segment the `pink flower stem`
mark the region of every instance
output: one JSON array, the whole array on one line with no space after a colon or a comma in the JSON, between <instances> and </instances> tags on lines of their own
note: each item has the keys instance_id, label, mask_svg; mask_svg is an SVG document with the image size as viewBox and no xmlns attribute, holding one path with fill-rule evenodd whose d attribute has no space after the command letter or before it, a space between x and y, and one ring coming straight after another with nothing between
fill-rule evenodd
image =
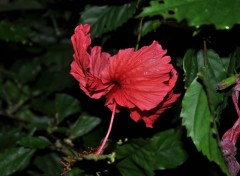
<instances>
[{"instance_id":1,"label":"pink flower stem","mask_svg":"<svg viewBox=\"0 0 240 176\"><path fill-rule=\"evenodd\" d=\"M112 127L115 115L116 109L116 102L114 102L113 107L112 114L108 130L106 135L102 143L95 154L98 155L100 155L103 151L105 145L110 134Z\"/></svg>"}]
</instances>

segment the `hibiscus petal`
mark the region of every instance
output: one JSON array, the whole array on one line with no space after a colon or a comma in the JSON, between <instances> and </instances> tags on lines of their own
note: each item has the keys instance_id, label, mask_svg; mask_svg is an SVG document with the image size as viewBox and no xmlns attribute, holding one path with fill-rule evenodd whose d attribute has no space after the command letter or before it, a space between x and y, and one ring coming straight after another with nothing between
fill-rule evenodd
<instances>
[{"instance_id":1,"label":"hibiscus petal","mask_svg":"<svg viewBox=\"0 0 240 176\"><path fill-rule=\"evenodd\" d=\"M154 123L165 110L171 107L172 104L177 100L180 95L181 94L173 94L173 92L170 92L162 103L161 103L155 108L151 110L147 111L142 111L138 109L135 109L131 110L131 115L130 113L131 118L135 121L138 121L142 119L145 122L146 126L146 127L151 128Z\"/></svg>"},{"instance_id":2,"label":"hibiscus petal","mask_svg":"<svg viewBox=\"0 0 240 176\"><path fill-rule=\"evenodd\" d=\"M166 50L163 50L161 46L155 41L149 46L143 47L138 51L134 52L133 48L129 49L121 50L114 56L109 59L109 66L103 73L103 78L104 82L115 82L116 87L114 91L109 92L106 99L113 99L121 106L132 108L136 107L143 111L152 109L158 105L172 88L169 84L172 74L173 66L169 63L171 59L169 56L163 56L166 54ZM113 102L108 100L107 102Z\"/></svg>"},{"instance_id":3,"label":"hibiscus petal","mask_svg":"<svg viewBox=\"0 0 240 176\"><path fill-rule=\"evenodd\" d=\"M78 80L80 87L86 94L92 98L98 99L107 93L111 87L111 86L107 85L103 85L102 81L101 80L101 72L108 64L108 58L111 56L107 53L101 52L101 47L97 46L92 48L90 48L91 41L89 31L91 26L87 24L83 25L81 24L75 28L75 32L73 36L71 38L74 50L74 60L71 65L71 69L70 74L77 80Z\"/></svg>"},{"instance_id":4,"label":"hibiscus petal","mask_svg":"<svg viewBox=\"0 0 240 176\"><path fill-rule=\"evenodd\" d=\"M86 69L89 63L88 55L86 51L91 43L91 40L89 32L90 30L90 25L86 24L84 25L80 24L75 28L75 32L73 36L72 34L71 40L73 45L74 53L74 58L78 65L84 69Z\"/></svg>"},{"instance_id":5,"label":"hibiscus petal","mask_svg":"<svg viewBox=\"0 0 240 176\"><path fill-rule=\"evenodd\" d=\"M81 67L80 68L78 64L75 60L71 63L71 67L70 74L77 80L82 80L81 83L84 87L86 85L85 76L85 75Z\"/></svg>"},{"instance_id":6,"label":"hibiscus petal","mask_svg":"<svg viewBox=\"0 0 240 176\"><path fill-rule=\"evenodd\" d=\"M112 88L111 85L107 84L103 84L101 80L101 72L107 67L108 63L108 59L110 56L110 54L103 52L101 52L101 47L97 46L96 46L91 49L90 50L90 62L88 70L87 68L86 76L87 84L87 88L91 96L91 98L95 98L97 99L103 96Z\"/></svg>"},{"instance_id":7,"label":"hibiscus petal","mask_svg":"<svg viewBox=\"0 0 240 176\"><path fill-rule=\"evenodd\" d=\"M101 52L101 48L100 46L97 46L93 47L90 51L91 55L90 53L90 60L89 69L90 69L92 74L97 76L101 77L101 72L106 68L108 64L108 60L110 56L110 54L105 52Z\"/></svg>"}]
</instances>

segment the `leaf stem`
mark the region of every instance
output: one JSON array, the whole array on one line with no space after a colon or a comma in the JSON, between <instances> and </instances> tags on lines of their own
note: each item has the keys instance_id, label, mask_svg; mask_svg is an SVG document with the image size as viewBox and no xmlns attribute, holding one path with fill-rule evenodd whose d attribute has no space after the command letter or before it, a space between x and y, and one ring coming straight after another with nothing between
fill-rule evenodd
<instances>
[{"instance_id":1,"label":"leaf stem","mask_svg":"<svg viewBox=\"0 0 240 176\"><path fill-rule=\"evenodd\" d=\"M135 50L135 51L138 50L140 41L142 36L142 30L143 16L140 20L138 31L138 36L136 45Z\"/></svg>"},{"instance_id":2,"label":"leaf stem","mask_svg":"<svg viewBox=\"0 0 240 176\"><path fill-rule=\"evenodd\" d=\"M116 109L116 103L114 100L113 111L112 109L112 114L108 130L106 135L102 143L95 154L98 155L100 155L103 151L105 145L110 134L112 127L115 115Z\"/></svg>"},{"instance_id":3,"label":"leaf stem","mask_svg":"<svg viewBox=\"0 0 240 176\"><path fill-rule=\"evenodd\" d=\"M207 59L208 61L207 47L207 43L205 39L203 42L204 47L203 51L204 55L203 58L204 56L204 67L207 68L208 66Z\"/></svg>"}]
</instances>

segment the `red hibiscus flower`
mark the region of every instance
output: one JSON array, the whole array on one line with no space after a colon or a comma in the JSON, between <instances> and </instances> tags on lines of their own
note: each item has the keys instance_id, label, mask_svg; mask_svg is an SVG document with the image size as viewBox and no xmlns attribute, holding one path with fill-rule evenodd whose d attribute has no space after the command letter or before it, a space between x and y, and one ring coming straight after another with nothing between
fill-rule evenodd
<instances>
[{"instance_id":1,"label":"red hibiscus flower","mask_svg":"<svg viewBox=\"0 0 240 176\"><path fill-rule=\"evenodd\" d=\"M147 127L152 127L152 125L163 111L168 108L176 101L180 94L173 94L173 88L177 79L177 72L170 63L171 59L170 56L165 56L166 52L156 40L149 46L142 47L140 50L136 51L132 48L121 50L115 55L111 56L107 53L101 52L101 47L97 46L91 48L90 45L91 41L89 33L90 28L89 24L81 25L75 28L75 32L71 39L73 44L74 52L74 60L71 65L71 72L70 72L79 83L80 87L86 94L92 98L100 98L104 96L107 99L105 105L112 110L112 116L108 132L102 144L96 154L101 154L111 129L113 120L115 113L120 111L121 107L126 107L131 111L130 115L133 120L137 121L142 119L145 123Z\"/></svg>"},{"instance_id":2,"label":"red hibiscus flower","mask_svg":"<svg viewBox=\"0 0 240 176\"><path fill-rule=\"evenodd\" d=\"M102 81L101 80L101 73L104 69L108 63L108 58L111 56L107 53L101 52L101 47L96 46L92 48L89 47L91 41L89 33L90 27L87 23L86 25L80 25L75 28L75 33L71 38L74 50L74 60L71 65L71 74L75 79L79 81L80 88L89 96L92 98L96 98L97 99L101 97L106 94L109 90L108 89L108 85L103 85Z\"/></svg>"}]
</instances>

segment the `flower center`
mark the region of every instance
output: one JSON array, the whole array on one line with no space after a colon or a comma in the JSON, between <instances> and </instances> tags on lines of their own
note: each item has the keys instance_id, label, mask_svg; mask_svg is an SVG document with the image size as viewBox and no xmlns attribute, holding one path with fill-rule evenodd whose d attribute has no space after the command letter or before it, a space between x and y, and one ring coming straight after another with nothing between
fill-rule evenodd
<instances>
[{"instance_id":1,"label":"flower center","mask_svg":"<svg viewBox=\"0 0 240 176\"><path fill-rule=\"evenodd\" d=\"M113 80L112 82L116 87L121 88L121 85L118 80Z\"/></svg>"}]
</instances>

